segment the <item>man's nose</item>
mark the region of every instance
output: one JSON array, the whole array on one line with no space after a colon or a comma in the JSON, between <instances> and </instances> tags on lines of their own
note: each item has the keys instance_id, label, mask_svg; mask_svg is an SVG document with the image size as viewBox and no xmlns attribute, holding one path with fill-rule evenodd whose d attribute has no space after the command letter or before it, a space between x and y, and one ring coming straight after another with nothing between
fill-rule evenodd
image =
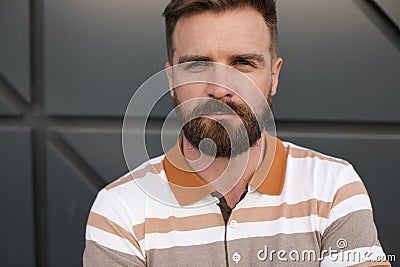
<instances>
[{"instance_id":1,"label":"man's nose","mask_svg":"<svg viewBox=\"0 0 400 267\"><path fill-rule=\"evenodd\" d=\"M206 89L207 96L213 98L218 99L227 98L225 97L231 98L234 94L233 90L229 89L232 85L229 82L229 78L228 80L229 75L226 70L218 65L213 69L211 83L208 83Z\"/></svg>"},{"instance_id":2,"label":"man's nose","mask_svg":"<svg viewBox=\"0 0 400 267\"><path fill-rule=\"evenodd\" d=\"M207 96L211 98L218 99L226 98L230 98L233 96L233 92L227 88L220 84L208 83L206 89Z\"/></svg>"}]
</instances>

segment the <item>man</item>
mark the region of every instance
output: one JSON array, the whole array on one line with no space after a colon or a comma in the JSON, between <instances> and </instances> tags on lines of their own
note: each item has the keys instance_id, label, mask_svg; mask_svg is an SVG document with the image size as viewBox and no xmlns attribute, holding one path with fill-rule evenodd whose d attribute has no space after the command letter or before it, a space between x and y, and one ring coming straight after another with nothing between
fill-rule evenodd
<instances>
[{"instance_id":1,"label":"man","mask_svg":"<svg viewBox=\"0 0 400 267\"><path fill-rule=\"evenodd\" d=\"M87 227L84 266L349 266L390 266L388 262L379 261L384 254L377 237L369 198L362 182L349 163L280 140L267 133L265 123L270 117L268 112L272 97L276 92L282 59L278 57L277 24L275 2L271 0L172 0L164 11L169 62L166 65L178 119L182 124L182 135L175 146L166 155L150 160L100 191L90 213ZM230 70L242 73L252 81L262 97L254 97L255 92L216 84L178 84L184 73L199 73L210 69L220 76L229 77ZM159 177L169 182L158 186L163 193L163 202L144 191L140 184L154 185Z\"/></svg>"}]
</instances>

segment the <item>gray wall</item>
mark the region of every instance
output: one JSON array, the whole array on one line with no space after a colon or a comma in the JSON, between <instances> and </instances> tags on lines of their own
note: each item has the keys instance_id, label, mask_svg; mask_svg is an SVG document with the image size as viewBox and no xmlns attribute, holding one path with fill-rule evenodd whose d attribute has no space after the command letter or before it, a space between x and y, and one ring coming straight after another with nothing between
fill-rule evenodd
<instances>
[{"instance_id":1,"label":"gray wall","mask_svg":"<svg viewBox=\"0 0 400 267\"><path fill-rule=\"evenodd\" d=\"M89 209L97 191L103 186L127 171L122 154L121 141L122 116L132 95L141 83L158 71L162 70L166 58L161 12L168 1L125 0L0 0L0 149L1 189L0 256L3 266L80 266L84 243L84 229ZM281 56L285 59L278 94L274 100L274 109L279 137L350 161L363 178L371 196L380 238L387 254L396 254L400 259L398 219L400 171L397 155L400 150L400 5L398 0L334 0L278 0L279 25ZM170 100L164 100L151 119L150 156L162 153L157 132L164 116L170 108ZM141 153L137 155L137 165L147 157Z\"/></svg>"}]
</instances>

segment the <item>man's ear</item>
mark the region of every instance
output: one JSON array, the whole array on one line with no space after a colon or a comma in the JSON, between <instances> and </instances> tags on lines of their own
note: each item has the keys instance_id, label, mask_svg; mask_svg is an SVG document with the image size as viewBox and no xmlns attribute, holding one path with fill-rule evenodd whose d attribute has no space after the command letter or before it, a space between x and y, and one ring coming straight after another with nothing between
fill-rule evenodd
<instances>
[{"instance_id":1,"label":"man's ear","mask_svg":"<svg viewBox=\"0 0 400 267\"><path fill-rule=\"evenodd\" d=\"M173 71L171 66L169 62L166 62L165 64L165 68L168 80L170 92L171 96L174 97L175 95L175 93L173 85Z\"/></svg>"},{"instance_id":2,"label":"man's ear","mask_svg":"<svg viewBox=\"0 0 400 267\"><path fill-rule=\"evenodd\" d=\"M272 69L272 73L271 75L272 81L271 96L274 96L276 93L279 81L279 76L281 68L283 63L283 59L279 57L278 57L273 64Z\"/></svg>"}]
</instances>

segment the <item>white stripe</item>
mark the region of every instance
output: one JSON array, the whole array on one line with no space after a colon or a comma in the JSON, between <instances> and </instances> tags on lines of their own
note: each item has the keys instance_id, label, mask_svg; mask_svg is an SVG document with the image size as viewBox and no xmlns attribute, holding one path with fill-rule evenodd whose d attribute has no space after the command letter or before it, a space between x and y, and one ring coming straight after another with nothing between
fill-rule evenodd
<instances>
[{"instance_id":1,"label":"white stripe","mask_svg":"<svg viewBox=\"0 0 400 267\"><path fill-rule=\"evenodd\" d=\"M129 207L125 200L114 193L114 191L106 190L102 189L99 193L92 207L91 211L101 215L105 217L130 232L131 226L145 222L143 217L144 213L139 212L144 209L144 204L140 209L136 209ZM138 197L137 202L141 202L142 197ZM134 190L131 194L135 194ZM138 189L137 188L136 193Z\"/></svg>"},{"instance_id":2,"label":"white stripe","mask_svg":"<svg viewBox=\"0 0 400 267\"><path fill-rule=\"evenodd\" d=\"M171 216L179 218L194 216L200 215L204 215L212 213L213 214L217 214L221 216L220 208L218 206L215 200L215 203L209 205L205 205L198 207L193 208L181 207L176 207L168 206L159 202L155 201L150 201L146 204L148 205L146 213L146 217L164 219L171 217Z\"/></svg>"},{"instance_id":3,"label":"white stripe","mask_svg":"<svg viewBox=\"0 0 400 267\"><path fill-rule=\"evenodd\" d=\"M268 207L277 207L283 204L294 205L302 202L306 202L311 200L316 201L327 201L318 199L316 197L308 196L312 194L305 193L307 196L295 199L291 196L295 195L297 191L289 193L290 192L285 192L278 196L264 194L257 191L249 192L242 201L238 203L235 209L242 208ZM306 190L302 188L298 187L296 190L305 192Z\"/></svg>"},{"instance_id":4,"label":"white stripe","mask_svg":"<svg viewBox=\"0 0 400 267\"><path fill-rule=\"evenodd\" d=\"M124 253L137 256L142 259L144 259L141 252L128 240L113 234L107 232L92 226L88 225L86 228L86 240L90 240L95 242L105 247Z\"/></svg>"},{"instance_id":5,"label":"white stripe","mask_svg":"<svg viewBox=\"0 0 400 267\"><path fill-rule=\"evenodd\" d=\"M300 218L295 218L289 219L283 218L273 221L240 223L232 230L228 224L227 228L227 240L229 241L238 239L265 236L273 236L280 233L287 234L291 234L318 231L318 216L314 215ZM146 234L146 249L154 249L167 248L175 246L185 246L200 245L220 241L224 241L224 236L225 230L223 226L209 228L189 231L173 231L166 233L156 233Z\"/></svg>"},{"instance_id":6,"label":"white stripe","mask_svg":"<svg viewBox=\"0 0 400 267\"><path fill-rule=\"evenodd\" d=\"M324 230L327 228L329 221L328 219L324 218L319 218L319 225L318 232L319 230L322 236Z\"/></svg>"},{"instance_id":7,"label":"white stripe","mask_svg":"<svg viewBox=\"0 0 400 267\"><path fill-rule=\"evenodd\" d=\"M350 165L333 165L333 167L323 162L319 162L312 158L305 159L294 159L288 160L284 185L282 193L278 196L265 195L255 191L245 197L252 196L252 201L246 202L251 205L243 205L240 207L256 207L265 206L265 202L270 206L276 206L280 205L284 202L291 204L302 202L313 198L327 202L332 202L337 191L341 187L352 182L361 181L358 175ZM259 201L255 197L260 197Z\"/></svg>"},{"instance_id":8,"label":"white stripe","mask_svg":"<svg viewBox=\"0 0 400 267\"><path fill-rule=\"evenodd\" d=\"M312 158L295 159L288 157L285 181L283 192L285 199L288 203L300 202L312 198L316 198L328 202L332 202L337 190L344 185L357 181L361 181L357 173L356 173L351 165L347 165L329 164L326 162Z\"/></svg>"},{"instance_id":9,"label":"white stripe","mask_svg":"<svg viewBox=\"0 0 400 267\"><path fill-rule=\"evenodd\" d=\"M146 242L146 250L153 249L159 249L168 248L176 246L188 246L201 245L220 241L223 242L224 240L225 226L220 226L216 227L189 231L172 231L168 233L156 233L146 234L145 238Z\"/></svg>"},{"instance_id":10,"label":"white stripe","mask_svg":"<svg viewBox=\"0 0 400 267\"><path fill-rule=\"evenodd\" d=\"M161 201L168 203L177 203L175 196L171 190L166 178L164 170L163 170L158 174L148 173L142 178L135 179L133 182L124 184L115 188L115 193L122 199L126 206L128 211L141 216L148 210L149 205L160 204L163 210L169 206L160 202Z\"/></svg>"},{"instance_id":11,"label":"white stripe","mask_svg":"<svg viewBox=\"0 0 400 267\"><path fill-rule=\"evenodd\" d=\"M283 217L273 221L252 222L248 222L242 223L238 220L238 225L232 229L228 226L227 229L227 240L233 240L243 238L247 238L265 236L273 236L279 234L290 234L310 232L318 231L318 221L319 219L317 215L310 216L298 218L292 218L288 219Z\"/></svg>"}]
</instances>

